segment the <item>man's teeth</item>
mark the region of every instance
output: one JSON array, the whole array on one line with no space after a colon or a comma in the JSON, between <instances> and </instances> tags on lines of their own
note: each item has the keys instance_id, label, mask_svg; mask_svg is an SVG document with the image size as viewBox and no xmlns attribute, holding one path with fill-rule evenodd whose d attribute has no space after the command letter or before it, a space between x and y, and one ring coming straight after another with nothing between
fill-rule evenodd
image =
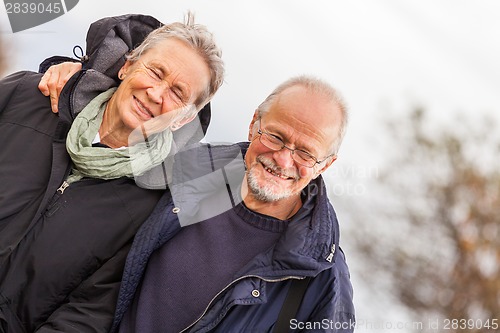
<instances>
[{"instance_id":1,"label":"man's teeth","mask_svg":"<svg viewBox=\"0 0 500 333\"><path fill-rule=\"evenodd\" d=\"M277 173L270 168L269 167L265 167L265 170L270 173L276 176L282 178L280 179L285 179L285 180L289 178L289 177Z\"/></svg>"}]
</instances>

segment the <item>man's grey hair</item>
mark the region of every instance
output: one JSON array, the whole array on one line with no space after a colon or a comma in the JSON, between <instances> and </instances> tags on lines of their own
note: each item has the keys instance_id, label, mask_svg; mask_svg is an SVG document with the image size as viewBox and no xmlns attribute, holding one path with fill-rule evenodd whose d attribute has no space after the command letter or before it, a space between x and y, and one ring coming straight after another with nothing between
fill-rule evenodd
<instances>
[{"instance_id":1,"label":"man's grey hair","mask_svg":"<svg viewBox=\"0 0 500 333\"><path fill-rule=\"evenodd\" d=\"M267 112L268 112L277 98L281 93L289 88L296 86L302 86L311 92L322 95L334 102L340 110L341 117L339 126L339 130L334 142L331 154L337 154L346 131L348 120L348 113L346 104L338 91L328 83L320 79L311 76L303 75L301 76L293 77L282 83L258 106L257 111L260 117Z\"/></svg>"},{"instance_id":2,"label":"man's grey hair","mask_svg":"<svg viewBox=\"0 0 500 333\"><path fill-rule=\"evenodd\" d=\"M221 58L222 52L215 42L213 34L207 30L206 26L194 23L194 14L189 11L185 17L184 23L176 22L164 25L152 31L139 46L134 49L127 56L127 60L134 62L138 60L140 56L166 39L174 38L184 42L195 50L204 60L209 68L210 76L210 82L207 88L195 101L196 108L199 110L210 100L223 83L224 77L224 64Z\"/></svg>"}]
</instances>

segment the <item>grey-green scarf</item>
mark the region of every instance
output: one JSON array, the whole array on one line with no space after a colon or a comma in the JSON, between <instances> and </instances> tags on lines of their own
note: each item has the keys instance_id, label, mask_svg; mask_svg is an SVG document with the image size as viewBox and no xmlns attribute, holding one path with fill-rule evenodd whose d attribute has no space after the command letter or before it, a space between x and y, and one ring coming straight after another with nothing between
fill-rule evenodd
<instances>
[{"instance_id":1,"label":"grey-green scarf","mask_svg":"<svg viewBox=\"0 0 500 333\"><path fill-rule=\"evenodd\" d=\"M71 183L85 177L97 178L106 180L119 178L125 176L131 178L143 174L164 160L170 152L172 143L172 132L168 129L156 134L152 134L142 142L119 150L108 148L93 147L92 143L100 128L107 103L117 88L111 88L94 98L78 115L73 122L66 141L66 148L74 164L72 171L66 182Z\"/></svg>"}]
</instances>

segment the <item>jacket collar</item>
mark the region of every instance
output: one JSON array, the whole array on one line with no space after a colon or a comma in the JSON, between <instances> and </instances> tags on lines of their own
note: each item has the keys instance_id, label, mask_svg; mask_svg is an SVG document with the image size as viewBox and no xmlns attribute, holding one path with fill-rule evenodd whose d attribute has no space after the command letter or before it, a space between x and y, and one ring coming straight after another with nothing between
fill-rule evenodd
<instances>
[{"instance_id":1,"label":"jacket collar","mask_svg":"<svg viewBox=\"0 0 500 333\"><path fill-rule=\"evenodd\" d=\"M245 172L244 157L250 142L243 142L232 145L202 145L177 156L173 170L174 180L169 185L175 205L180 209L178 216L182 226L205 220L237 205L241 200L239 193L240 186ZM306 205L310 205L308 218L299 220L292 218L285 231L274 247L258 256L241 271L241 275L254 275L274 279L284 275L311 276L332 266L335 258L335 250L339 241L339 228L335 212L328 199L326 186L320 175L304 189L302 194ZM203 202L206 195L213 195L216 191L229 192L226 202L221 203L218 207L204 207ZM207 211L210 216L206 216Z\"/></svg>"},{"instance_id":2,"label":"jacket collar","mask_svg":"<svg viewBox=\"0 0 500 333\"><path fill-rule=\"evenodd\" d=\"M334 264L335 252L339 239L339 229L337 219L334 211L328 200L324 183L321 176L309 184L308 188L319 188L318 192L314 194L311 202L314 206L307 220L291 220L287 228L275 245L255 258L241 271L239 275L252 275L271 280L279 279L289 276L315 276L320 272L329 268Z\"/></svg>"},{"instance_id":3,"label":"jacket collar","mask_svg":"<svg viewBox=\"0 0 500 333\"><path fill-rule=\"evenodd\" d=\"M336 257L335 253L339 243L339 226L336 214L328 198L326 186L321 175L309 183L302 193L304 201L313 206L308 224L292 220L285 232L274 247L263 253L256 260L260 265L247 267L248 273L255 272L270 277L286 275L312 276L332 266ZM239 143L244 156L250 142Z\"/></svg>"}]
</instances>

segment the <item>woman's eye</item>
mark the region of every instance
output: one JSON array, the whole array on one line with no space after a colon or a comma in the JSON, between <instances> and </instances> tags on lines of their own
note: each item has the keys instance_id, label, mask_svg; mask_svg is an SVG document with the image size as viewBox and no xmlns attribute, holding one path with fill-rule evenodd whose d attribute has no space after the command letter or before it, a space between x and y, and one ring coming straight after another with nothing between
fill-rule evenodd
<instances>
[{"instance_id":1,"label":"woman's eye","mask_svg":"<svg viewBox=\"0 0 500 333\"><path fill-rule=\"evenodd\" d=\"M148 68L149 75L157 79L161 79L161 75L160 74L157 70L150 68Z\"/></svg>"},{"instance_id":2,"label":"woman's eye","mask_svg":"<svg viewBox=\"0 0 500 333\"><path fill-rule=\"evenodd\" d=\"M172 89L172 91L174 95L177 100L181 101L183 100L183 96L181 91L177 89Z\"/></svg>"},{"instance_id":3,"label":"woman's eye","mask_svg":"<svg viewBox=\"0 0 500 333\"><path fill-rule=\"evenodd\" d=\"M177 88L175 86L171 88L170 89L171 94L173 98L173 99L181 103L185 103L185 97L182 90Z\"/></svg>"}]
</instances>

